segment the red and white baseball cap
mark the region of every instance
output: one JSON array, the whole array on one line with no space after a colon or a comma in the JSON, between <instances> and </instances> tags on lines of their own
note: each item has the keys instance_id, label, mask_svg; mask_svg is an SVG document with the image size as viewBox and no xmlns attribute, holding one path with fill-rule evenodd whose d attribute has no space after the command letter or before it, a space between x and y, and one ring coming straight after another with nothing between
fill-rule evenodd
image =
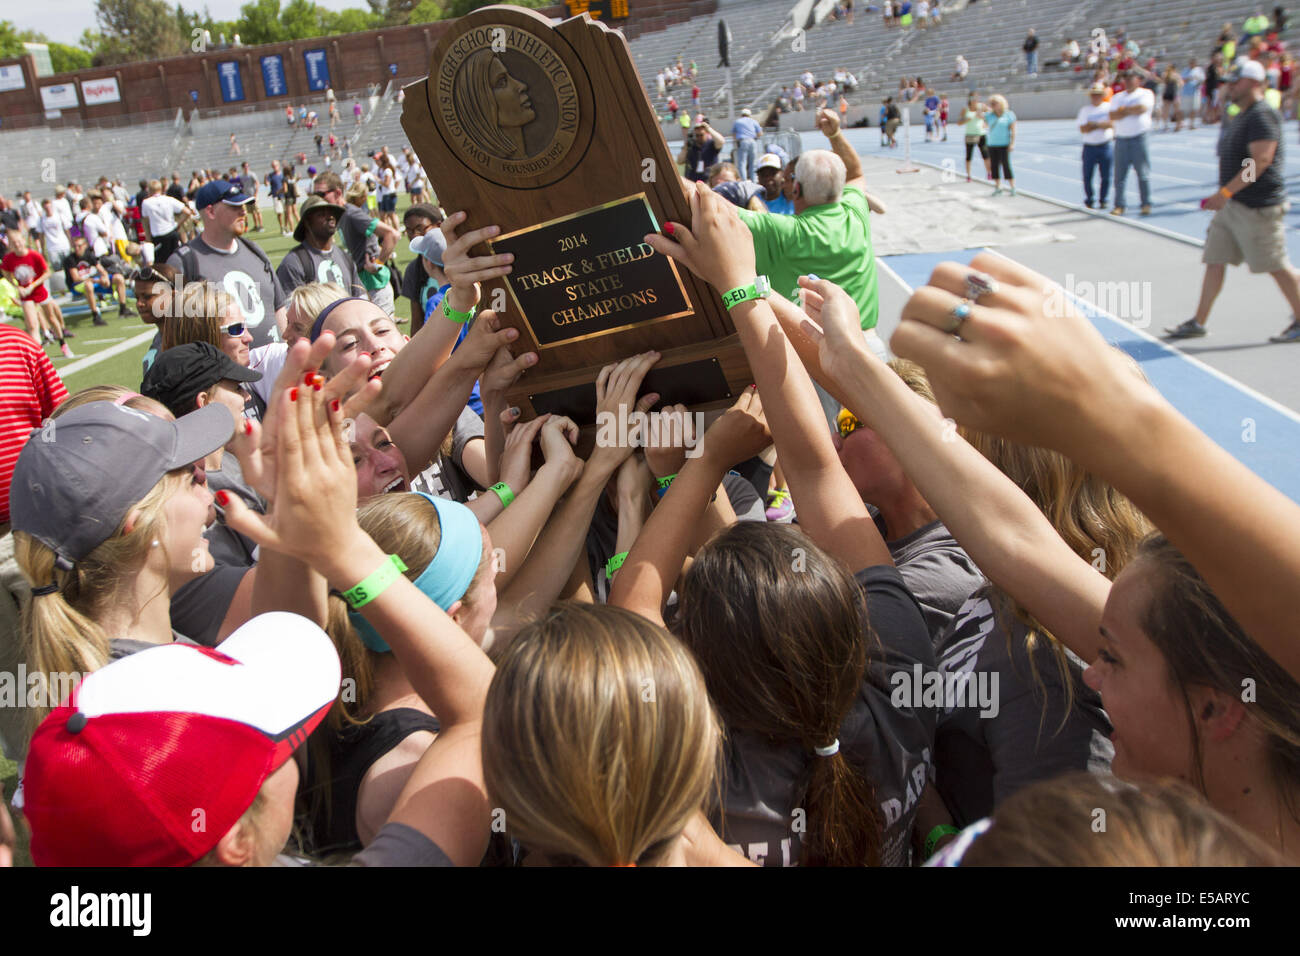
<instances>
[{"instance_id":1,"label":"red and white baseball cap","mask_svg":"<svg viewBox=\"0 0 1300 956\"><path fill-rule=\"evenodd\" d=\"M331 640L315 623L292 613L272 612L253 618L215 649L176 644L154 647L114 662L88 676L74 689L69 702L46 717L33 736L24 776L24 812L32 829L31 854L39 866L147 866L190 865L210 851L250 806L268 776L284 764L326 715L340 687L340 662Z\"/></svg>"}]
</instances>

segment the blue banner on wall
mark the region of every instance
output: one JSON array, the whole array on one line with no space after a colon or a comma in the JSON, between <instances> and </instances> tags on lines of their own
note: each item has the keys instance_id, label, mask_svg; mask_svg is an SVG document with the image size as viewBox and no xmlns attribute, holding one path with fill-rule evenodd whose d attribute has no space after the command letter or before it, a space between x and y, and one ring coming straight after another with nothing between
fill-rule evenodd
<instances>
[{"instance_id":1,"label":"blue banner on wall","mask_svg":"<svg viewBox=\"0 0 1300 956\"><path fill-rule=\"evenodd\" d=\"M218 69L219 81L224 103L237 102L245 100L245 96L240 68L240 64L236 61L219 62Z\"/></svg>"},{"instance_id":2,"label":"blue banner on wall","mask_svg":"<svg viewBox=\"0 0 1300 956\"><path fill-rule=\"evenodd\" d=\"M265 93L268 98L279 97L287 95L288 91L284 72L282 55L266 55L260 60Z\"/></svg>"},{"instance_id":3,"label":"blue banner on wall","mask_svg":"<svg viewBox=\"0 0 1300 956\"><path fill-rule=\"evenodd\" d=\"M326 49L314 49L303 52L309 88L313 91L321 91L330 86L330 77Z\"/></svg>"}]
</instances>

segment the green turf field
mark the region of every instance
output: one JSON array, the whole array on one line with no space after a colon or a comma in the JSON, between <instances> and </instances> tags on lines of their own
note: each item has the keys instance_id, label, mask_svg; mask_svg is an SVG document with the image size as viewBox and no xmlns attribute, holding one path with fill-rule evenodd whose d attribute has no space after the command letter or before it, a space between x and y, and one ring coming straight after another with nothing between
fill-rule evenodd
<instances>
[{"instance_id":1,"label":"green turf field","mask_svg":"<svg viewBox=\"0 0 1300 956\"><path fill-rule=\"evenodd\" d=\"M116 384L135 389L140 387L142 360L152 337L153 328L135 315L120 319L115 304L101 307L108 327L94 327L89 313L67 318L67 327L75 333L69 344L76 358L68 359L61 355L56 345L46 345L45 350L62 377L70 394L94 385ZM292 238L279 236L274 211L267 206L263 211L264 230L247 232L245 236L260 245L277 267L285 254L297 244ZM413 258L404 237L399 240L394 260L400 273ZM88 365L83 361L120 346L134 338L141 340L123 350ZM396 306L397 316L405 323L410 317L410 301L399 296ZM409 195L399 194L398 217L410 206ZM23 327L21 319L10 319L10 324ZM69 374L64 374L63 368L81 366Z\"/></svg>"}]
</instances>

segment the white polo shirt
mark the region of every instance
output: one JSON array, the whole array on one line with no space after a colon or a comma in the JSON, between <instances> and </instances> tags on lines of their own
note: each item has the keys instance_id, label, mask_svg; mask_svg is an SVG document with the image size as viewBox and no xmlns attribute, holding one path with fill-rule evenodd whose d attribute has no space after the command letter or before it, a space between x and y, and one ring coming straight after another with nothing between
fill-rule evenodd
<instances>
[{"instance_id":1,"label":"white polo shirt","mask_svg":"<svg viewBox=\"0 0 1300 956\"><path fill-rule=\"evenodd\" d=\"M1077 114L1076 125L1080 127L1087 123L1105 122L1110 119L1110 104L1104 102L1095 106L1090 103L1082 107ZM1113 131L1110 127L1103 129L1095 129L1081 134L1083 143L1087 145L1103 145L1113 140Z\"/></svg>"},{"instance_id":2,"label":"white polo shirt","mask_svg":"<svg viewBox=\"0 0 1300 956\"><path fill-rule=\"evenodd\" d=\"M1110 103L1111 109L1135 105L1140 105L1145 109L1142 113L1123 117L1113 120L1115 138L1128 138L1137 136L1150 130L1152 125L1152 116L1155 103L1155 96L1149 89L1139 88L1131 93L1126 91L1114 94Z\"/></svg>"},{"instance_id":3,"label":"white polo shirt","mask_svg":"<svg viewBox=\"0 0 1300 956\"><path fill-rule=\"evenodd\" d=\"M160 239L175 231L177 225L175 220L177 215L187 213L187 207L174 197L162 193L146 198L141 204L141 210L148 221L151 234L155 240Z\"/></svg>"}]
</instances>

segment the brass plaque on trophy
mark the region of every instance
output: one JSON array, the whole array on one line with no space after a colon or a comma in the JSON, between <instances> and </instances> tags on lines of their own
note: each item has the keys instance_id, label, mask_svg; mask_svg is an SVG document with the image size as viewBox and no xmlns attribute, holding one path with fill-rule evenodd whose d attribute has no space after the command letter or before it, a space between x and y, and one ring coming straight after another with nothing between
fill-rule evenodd
<instances>
[{"instance_id":1,"label":"brass plaque on trophy","mask_svg":"<svg viewBox=\"0 0 1300 956\"><path fill-rule=\"evenodd\" d=\"M408 88L401 122L446 211L466 211L465 231L496 223L502 232L474 254L514 253L512 274L485 285L481 308L497 307L503 322L521 332L513 351L537 350L541 361L523 375L508 398L527 411L581 412L594 404L594 381L601 366L653 348L664 354L642 391L659 391L662 403L682 402L696 408L724 405L752 381L737 335L717 292L643 241L667 220L690 223L690 211L679 175L622 34L585 15L554 23L530 9L491 5L459 19L434 49L427 79Z\"/></svg>"}]
</instances>

